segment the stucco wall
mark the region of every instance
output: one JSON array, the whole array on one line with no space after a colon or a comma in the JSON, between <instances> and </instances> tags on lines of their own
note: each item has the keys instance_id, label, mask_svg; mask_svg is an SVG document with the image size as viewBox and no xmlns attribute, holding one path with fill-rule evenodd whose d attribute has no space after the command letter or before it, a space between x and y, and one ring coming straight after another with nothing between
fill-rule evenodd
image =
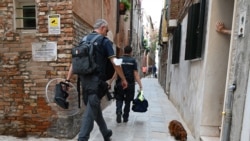
<instances>
[{"instance_id":1,"label":"stucco wall","mask_svg":"<svg viewBox=\"0 0 250 141\"><path fill-rule=\"evenodd\" d=\"M181 46L180 59L180 63L176 65L171 65L171 75L170 97L173 102L179 110L182 116L195 137L198 140L200 136L219 136L219 127L221 124L221 114L223 107L225 88L227 69L229 49L230 40L230 36L221 35L215 31L215 25L220 16L220 10L217 6L219 2L208 1L206 6L208 11L207 11L205 23L204 39L205 39L202 58L194 60L184 60L186 41L186 35L187 23L188 15L185 16L181 24L182 26ZM232 14L232 3L227 3L228 7L222 10L226 11L230 15L230 11ZM224 18L230 18L230 16L225 16Z\"/></svg>"},{"instance_id":2,"label":"stucco wall","mask_svg":"<svg viewBox=\"0 0 250 141\"><path fill-rule=\"evenodd\" d=\"M207 135L219 136L220 132L219 128L221 124L222 115L221 114L223 110L224 97L226 81L226 77L228 61L228 57L230 46L230 35L226 35L218 33L215 29L217 20L218 21L222 20L229 28L231 25L233 9L233 2L219 1L209 1L208 6L209 9L208 14L207 35L206 42L205 54L206 56L205 61L206 65L205 72L204 99L203 107L202 111L203 111L201 119L201 135ZM219 7L226 7L223 10Z\"/></svg>"},{"instance_id":3,"label":"stucco wall","mask_svg":"<svg viewBox=\"0 0 250 141\"><path fill-rule=\"evenodd\" d=\"M250 8L249 10L250 2L248 1L237 1L236 5L238 6L236 10L233 30L232 41L233 39L232 44L231 54L232 63L230 64L230 68L231 68L233 73L231 73L229 77L234 80L236 81L236 89L233 96L233 103L232 122L230 136L230 141L241 141L245 140L240 138L241 134L243 119L244 113L244 109L249 108L247 107L243 107L245 106L245 102L250 102L248 101L244 101L246 100L246 96L248 81L248 76L250 68L249 59L250 61L250 47L249 49L250 41L250 37L249 33L250 29L250 25L249 21L250 17L248 13L246 16L245 35L246 36L239 38L238 35L238 31L240 18L240 14L243 12L250 13ZM248 137L246 140L250 139Z\"/></svg>"},{"instance_id":4,"label":"stucco wall","mask_svg":"<svg viewBox=\"0 0 250 141\"><path fill-rule=\"evenodd\" d=\"M171 65L170 71L171 75L170 96L171 101L175 104L176 108L177 108L187 124L189 128L195 136L195 133L199 131L199 124L201 111L202 107L203 97L202 92L204 75L202 75L203 67L203 61L192 61L194 62L184 60L185 48L186 33L187 23L187 17L186 15L181 24L182 25L181 48L180 56L180 60L179 64L175 65Z\"/></svg>"},{"instance_id":5,"label":"stucco wall","mask_svg":"<svg viewBox=\"0 0 250 141\"><path fill-rule=\"evenodd\" d=\"M80 17L84 21L91 26L93 26L93 25L97 19L102 18L106 19L108 21L109 25L109 29L113 34L115 38L116 27L117 11L117 0L73 0L73 12Z\"/></svg>"}]
</instances>

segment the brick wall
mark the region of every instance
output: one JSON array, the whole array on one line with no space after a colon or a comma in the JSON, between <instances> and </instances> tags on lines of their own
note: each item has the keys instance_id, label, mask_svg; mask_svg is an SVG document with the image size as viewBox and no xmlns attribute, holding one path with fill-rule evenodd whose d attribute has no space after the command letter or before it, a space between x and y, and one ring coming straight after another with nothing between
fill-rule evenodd
<instances>
[{"instance_id":1,"label":"brick wall","mask_svg":"<svg viewBox=\"0 0 250 141\"><path fill-rule=\"evenodd\" d=\"M72 45L77 43L82 35L90 32L91 28L72 13L72 1L68 0L59 2L51 0L37 0L38 22L37 32L29 33L22 33L24 32L14 30L14 23L12 16L14 12L13 1L11 0L2 0L0 4L0 85L1 89L0 94L0 134L17 136L21 137L29 135L73 138L78 132L81 124L79 124L83 110L79 110L76 114L72 115L66 111L64 116L59 114L58 108L55 104L51 104L46 97L45 89L48 82L55 78L65 78L71 61L71 51ZM32 60L32 43L37 42L50 41L57 42L57 61L50 61L40 62ZM60 14L61 18L61 35L48 35L48 24L47 15L51 13ZM70 104L76 102L73 99Z\"/></svg>"},{"instance_id":2,"label":"brick wall","mask_svg":"<svg viewBox=\"0 0 250 141\"><path fill-rule=\"evenodd\" d=\"M178 20L180 23L185 15L186 15L188 7L192 4L192 0L171 0L170 5L170 13L169 17L170 15L169 19L178 19Z\"/></svg>"}]
</instances>

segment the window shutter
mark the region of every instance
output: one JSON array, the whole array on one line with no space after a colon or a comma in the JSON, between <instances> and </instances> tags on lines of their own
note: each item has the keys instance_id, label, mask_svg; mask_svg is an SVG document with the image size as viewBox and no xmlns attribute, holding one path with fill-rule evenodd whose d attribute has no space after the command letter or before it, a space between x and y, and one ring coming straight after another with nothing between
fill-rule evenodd
<instances>
[{"instance_id":1,"label":"window shutter","mask_svg":"<svg viewBox=\"0 0 250 141\"><path fill-rule=\"evenodd\" d=\"M198 26L198 43L196 53L196 57L199 57L200 58L202 54L203 45L203 41L204 37L203 38L204 28L205 12L206 4L206 0L201 0L200 7L199 23Z\"/></svg>"},{"instance_id":2,"label":"window shutter","mask_svg":"<svg viewBox=\"0 0 250 141\"><path fill-rule=\"evenodd\" d=\"M172 64L178 64L179 62L180 54L181 38L181 26L179 23L178 25L174 32L173 38L173 42L172 57Z\"/></svg>"},{"instance_id":3,"label":"window shutter","mask_svg":"<svg viewBox=\"0 0 250 141\"><path fill-rule=\"evenodd\" d=\"M189 8L188 15L188 19L187 32L186 43L185 60L188 60L196 58L196 51L198 43L198 29L199 17L199 13L200 3L198 3L193 5Z\"/></svg>"}]
</instances>

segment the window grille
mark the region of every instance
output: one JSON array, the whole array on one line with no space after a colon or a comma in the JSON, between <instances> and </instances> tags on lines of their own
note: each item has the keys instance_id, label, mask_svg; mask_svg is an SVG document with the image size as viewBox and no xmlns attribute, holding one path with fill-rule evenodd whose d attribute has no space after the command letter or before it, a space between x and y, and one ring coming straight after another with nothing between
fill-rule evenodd
<instances>
[{"instance_id":1,"label":"window grille","mask_svg":"<svg viewBox=\"0 0 250 141\"><path fill-rule=\"evenodd\" d=\"M33 4L19 1L17 1L16 4L16 29L25 29L23 30L32 29L36 29L36 8L34 2Z\"/></svg>"}]
</instances>

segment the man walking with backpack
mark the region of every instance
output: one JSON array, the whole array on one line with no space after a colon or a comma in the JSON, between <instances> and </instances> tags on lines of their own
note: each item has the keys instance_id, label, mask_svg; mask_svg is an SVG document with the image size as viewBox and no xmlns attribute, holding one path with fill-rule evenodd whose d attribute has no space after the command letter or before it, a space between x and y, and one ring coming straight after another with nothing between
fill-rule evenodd
<instances>
[{"instance_id":1,"label":"man walking with backpack","mask_svg":"<svg viewBox=\"0 0 250 141\"><path fill-rule=\"evenodd\" d=\"M142 85L139 74L138 75L137 63L135 59L131 57L132 53L132 47L128 46L127 45L124 49L124 55L120 58L122 58L122 68L125 76L128 83L128 87L125 89L123 89L122 84L122 80L120 76L119 75L116 81L115 88L116 109L117 118L116 119L117 123L121 123L121 119L123 116L123 122L128 122L129 115L131 102L133 101L135 93L135 80L138 84L141 92L142 88ZM111 85L113 80L116 78L116 73L113 78L109 81L110 86ZM124 110L123 107L123 103L125 103Z\"/></svg>"},{"instance_id":2,"label":"man walking with backpack","mask_svg":"<svg viewBox=\"0 0 250 141\"><path fill-rule=\"evenodd\" d=\"M106 82L107 78L108 68L107 68L109 61L112 63L115 70L121 78L123 88L127 88L127 82L120 65L115 64L114 58L116 58L113 50L111 41L107 38L106 38L108 30L108 24L106 20L102 19L98 19L94 25L94 31L86 36L86 41L91 41L94 37L98 35L102 35L101 37L96 39L95 43L94 52L94 60L98 67L93 73L84 75L80 75L81 84L83 91L83 98L86 105L86 109L84 113L78 138L78 141L88 141L89 137L94 125L94 120L97 123L105 141L111 141L110 137L112 136L112 130L108 129L105 121L103 117L100 103L102 98L108 90L108 85ZM66 82L69 82L71 77L73 73L73 68L71 63Z\"/></svg>"}]
</instances>

